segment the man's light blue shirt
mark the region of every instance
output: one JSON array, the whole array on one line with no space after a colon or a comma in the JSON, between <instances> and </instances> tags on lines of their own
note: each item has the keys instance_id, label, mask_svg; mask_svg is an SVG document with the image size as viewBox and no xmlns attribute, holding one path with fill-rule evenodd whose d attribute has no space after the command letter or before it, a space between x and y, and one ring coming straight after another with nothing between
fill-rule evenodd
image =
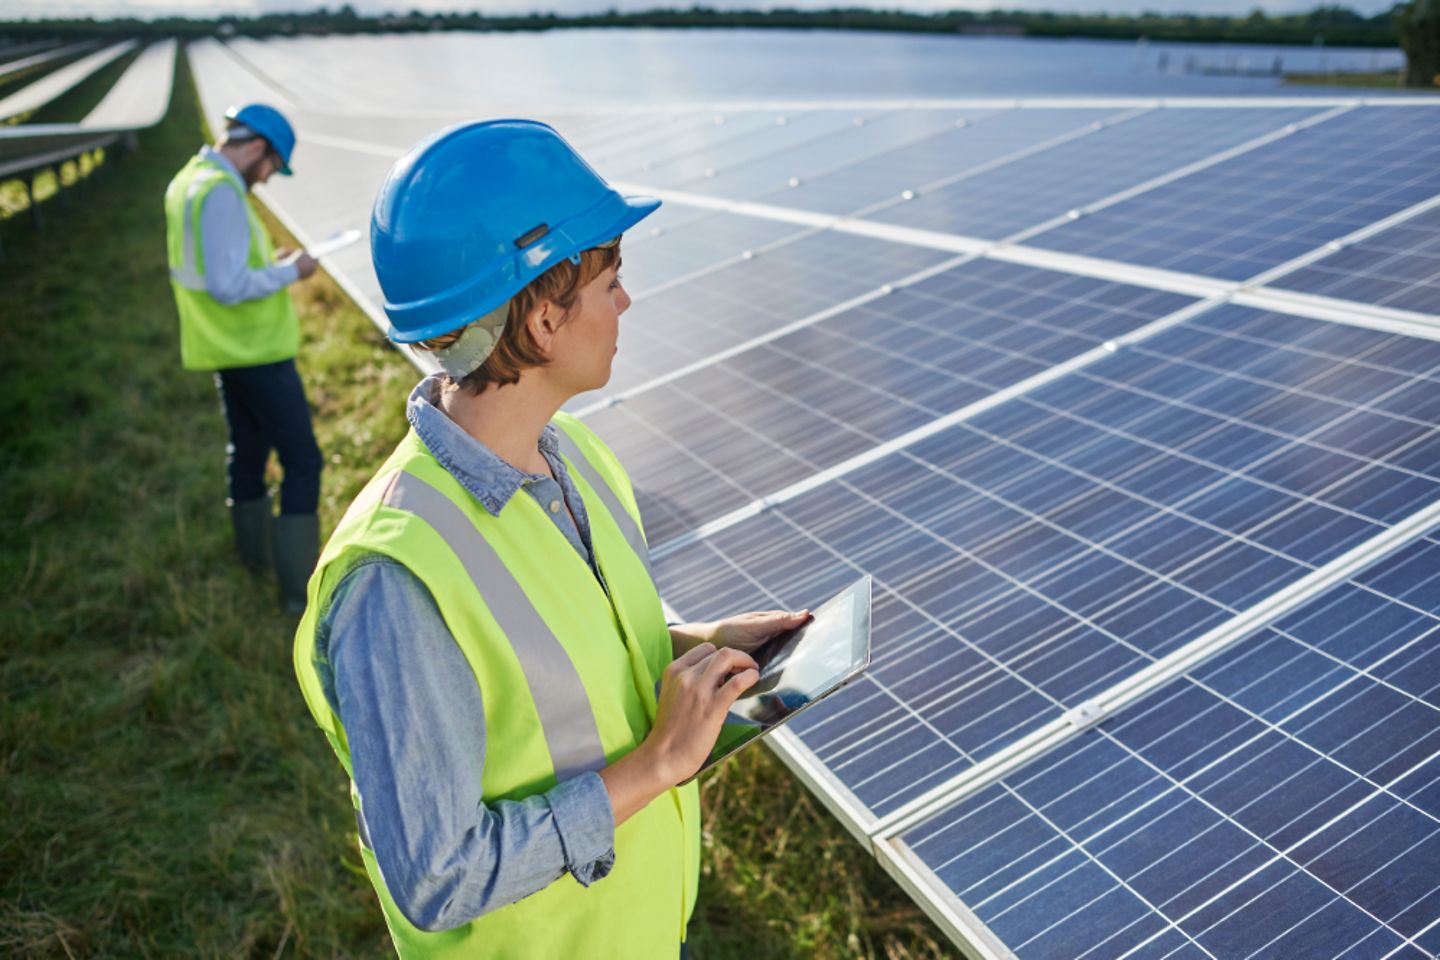
<instances>
[{"instance_id":1,"label":"man's light blue shirt","mask_svg":"<svg viewBox=\"0 0 1440 960\"><path fill-rule=\"evenodd\" d=\"M256 269L249 268L248 258L251 241L251 227L245 199L233 190L218 186L207 194L200 213L200 241L205 270L206 291L219 303L230 305L263 298L298 280L298 267L294 264L274 264ZM223 168L244 186L244 181L237 169L223 153L205 145L200 152L202 158Z\"/></svg>"},{"instance_id":2,"label":"man's light blue shirt","mask_svg":"<svg viewBox=\"0 0 1440 960\"><path fill-rule=\"evenodd\" d=\"M606 876L614 862L614 820L608 794L598 774L591 772L563 782L545 793L518 801L487 802L480 792L487 745L482 696L472 671L423 582L400 563L377 554L364 559L342 579L321 614L316 633L316 664L328 698L345 725L367 836L391 895L407 918L422 930L448 930L544 888L567 872L584 886ZM510 465L450 420L437 406L440 376L423 380L410 395L406 416L425 446L486 510L496 515L519 490L535 498L594 571L587 513L558 452L555 427L547 426L538 446L555 477L527 473Z\"/></svg>"}]
</instances>

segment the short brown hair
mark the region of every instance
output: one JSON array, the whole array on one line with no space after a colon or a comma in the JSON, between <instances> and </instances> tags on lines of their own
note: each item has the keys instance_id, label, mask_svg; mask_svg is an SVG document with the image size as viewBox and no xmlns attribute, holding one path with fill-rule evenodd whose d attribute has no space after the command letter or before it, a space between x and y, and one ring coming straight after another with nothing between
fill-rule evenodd
<instances>
[{"instance_id":1,"label":"short brown hair","mask_svg":"<svg viewBox=\"0 0 1440 960\"><path fill-rule=\"evenodd\" d=\"M528 330L524 319L541 300L548 300L567 313L573 306L582 288L621 260L618 238L613 244L583 250L578 267L568 259L555 264L510 299L506 324L492 352L479 368L457 381L446 376L470 395L479 395L490 385L502 386L516 383L525 369L546 365L548 361ZM420 349L439 350L454 344L466 327L417 343Z\"/></svg>"}]
</instances>

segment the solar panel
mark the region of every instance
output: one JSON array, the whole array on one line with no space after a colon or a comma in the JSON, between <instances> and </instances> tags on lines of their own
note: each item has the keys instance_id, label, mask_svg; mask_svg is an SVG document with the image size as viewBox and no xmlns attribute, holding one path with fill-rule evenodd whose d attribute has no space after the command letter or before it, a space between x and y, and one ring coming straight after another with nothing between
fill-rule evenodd
<instances>
[{"instance_id":1,"label":"solar panel","mask_svg":"<svg viewBox=\"0 0 1440 960\"><path fill-rule=\"evenodd\" d=\"M833 774L862 818L883 816L1356 545L1440 495L1440 433L1428 411L1440 400L1440 344L1232 307L1211 311L698 542L660 552L659 583L678 611L701 618L757 604L809 604L864 570L877 578L876 661L867 679L794 721L801 740Z\"/></svg>"},{"instance_id":2,"label":"solar panel","mask_svg":"<svg viewBox=\"0 0 1440 960\"><path fill-rule=\"evenodd\" d=\"M951 233L998 239L1149 180L1319 113L1317 108L1235 110L1223 108L1154 109L1128 120L936 190L919 188L913 201L897 203L885 209L867 214L868 219Z\"/></svg>"},{"instance_id":3,"label":"solar panel","mask_svg":"<svg viewBox=\"0 0 1440 960\"><path fill-rule=\"evenodd\" d=\"M1282 139L1027 240L1033 246L1233 280L1244 280L1433 196L1440 188L1440 114L1426 108L1355 109Z\"/></svg>"},{"instance_id":4,"label":"solar panel","mask_svg":"<svg viewBox=\"0 0 1440 960\"><path fill-rule=\"evenodd\" d=\"M987 163L996 162L1018 151L1037 148L1056 138L1086 133L1091 125L1121 114L1121 109L1036 109L999 111L971 120L963 116L957 119L955 128L875 153L865 159L798 181L792 186L777 184L777 190L764 195L767 202L825 213L850 213Z\"/></svg>"},{"instance_id":5,"label":"solar panel","mask_svg":"<svg viewBox=\"0 0 1440 960\"><path fill-rule=\"evenodd\" d=\"M603 107L574 102L549 117L605 175L628 185L671 189L672 200L626 238L626 284L634 296L610 386L576 404L617 451L636 481L663 595L684 615L704 618L758 606L811 604L866 571L876 576L876 664L855 686L796 719L780 750L931 911L969 918L951 933L1023 956L1407 956L1436 950L1437 699L1437 538L1403 545L1440 500L1440 342L1388 333L1382 305L1426 313L1435 294L1432 212L1315 261L1318 246L1432 199L1440 187L1440 112L1318 99L1313 104L1229 102L1171 108L1152 102L751 105L743 109ZM495 91L482 70L454 71L473 39L427 39L426 62L404 77L337 82L356 61L383 61L386 38L281 42L192 45L209 116L234 99L269 99L298 117L306 179L266 194L312 237L366 219L374 181L404 148L444 123L473 116ZM1292 309L1354 325L1177 296L1131 264L1242 280L1303 255L1310 264L1273 285L1351 301L1336 310L1290 296ZM1089 717L1094 704L1218 636L1228 648L1028 765L1022 749ZM1003 239L1090 204L1094 210L1013 247L968 260L895 226ZM1306 593L1265 630L1241 625L1382 542L1393 554L1321 597ZM326 261L360 297L379 299L365 249L356 245ZM773 208L866 217L840 232ZM763 200L771 209L715 212L714 199ZM1058 250L1113 260L1090 266L1052 256ZM453 73L457 83L437 94L433 77ZM1280 302L1263 288L1244 302ZM304 110L281 91L304 91Z\"/></svg>"},{"instance_id":6,"label":"solar panel","mask_svg":"<svg viewBox=\"0 0 1440 960\"><path fill-rule=\"evenodd\" d=\"M1432 209L1275 281L1272 285L1288 289L1427 314L1440 314L1440 209Z\"/></svg>"},{"instance_id":7,"label":"solar panel","mask_svg":"<svg viewBox=\"0 0 1440 960\"><path fill-rule=\"evenodd\" d=\"M627 290L635 297L646 297L657 288L725 263L746 253L764 249L787 239L797 238L808 232L806 228L790 223L709 212L696 216L694 209L675 204L662 204L659 210L626 235L622 249L622 277ZM622 323L622 328L634 325L637 317L647 311L637 305ZM644 243L643 253L637 248Z\"/></svg>"},{"instance_id":8,"label":"solar panel","mask_svg":"<svg viewBox=\"0 0 1440 960\"><path fill-rule=\"evenodd\" d=\"M914 109L874 112L823 111L832 117L835 124L821 135L782 151L777 151L737 164L719 166L712 175L674 182L675 186L694 192L743 199L750 199L790 188L792 182L798 184L908 144L920 144L940 134L954 131L960 123L974 122L994 112L985 110Z\"/></svg>"},{"instance_id":9,"label":"solar panel","mask_svg":"<svg viewBox=\"0 0 1440 960\"><path fill-rule=\"evenodd\" d=\"M943 252L832 232L808 232L789 242L754 252L754 256L692 278L684 283L640 297L656 280L653 266L643 266L661 246L653 243L641 253L627 259L622 271L628 285L633 280L632 259L640 266L641 280L634 286L638 299L622 319L620 348L610 382L599 396L610 395L850 299L952 258ZM697 270L743 253L739 241L717 250L715 227L684 228L704 251L681 265ZM758 223L775 232L786 225L746 218L728 218L723 227L741 227L749 235ZM665 243L670 256L686 257L691 251L682 245ZM665 267L670 280L679 272L673 264ZM580 402L594 402L592 394ZM680 229L667 236L675 240Z\"/></svg>"},{"instance_id":10,"label":"solar panel","mask_svg":"<svg viewBox=\"0 0 1440 960\"><path fill-rule=\"evenodd\" d=\"M587 421L613 446L631 472L652 546L816 472L1171 313L1191 302L1177 295L990 261L971 261L626 400L622 405L590 414ZM686 286L675 291L689 301L706 302ZM687 339L683 316L667 321L682 325L677 337Z\"/></svg>"},{"instance_id":11,"label":"solar panel","mask_svg":"<svg viewBox=\"0 0 1440 960\"><path fill-rule=\"evenodd\" d=\"M1021 959L1058 958L1213 956L1428 957L1440 948L1440 538L1431 535L1240 642L1039 761L944 810L897 840Z\"/></svg>"}]
</instances>

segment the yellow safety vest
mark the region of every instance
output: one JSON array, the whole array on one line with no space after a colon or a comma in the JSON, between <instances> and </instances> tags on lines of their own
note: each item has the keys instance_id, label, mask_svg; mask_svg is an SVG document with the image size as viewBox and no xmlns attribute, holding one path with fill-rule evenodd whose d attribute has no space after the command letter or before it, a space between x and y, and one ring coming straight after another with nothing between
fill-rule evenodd
<instances>
[{"instance_id":1,"label":"yellow safety vest","mask_svg":"<svg viewBox=\"0 0 1440 960\"><path fill-rule=\"evenodd\" d=\"M273 248L265 228L246 201L244 184L221 166L197 155L172 179L165 196L168 255L172 286L180 319L182 365L189 370L213 370L264 364L294 357L299 345L299 324L288 290L282 288L263 298L234 304L221 304L206 290L204 258L200 232L201 210L209 192L222 184L239 192L249 217L250 235L247 264L253 270L274 264Z\"/></svg>"},{"instance_id":2,"label":"yellow safety vest","mask_svg":"<svg viewBox=\"0 0 1440 960\"><path fill-rule=\"evenodd\" d=\"M488 741L481 789L487 802L536 795L579 773L600 768L635 749L653 726L656 712L655 686L672 657L668 628L648 564L648 555L629 479L607 447L576 419L559 413L560 449L589 515L594 553L604 587L533 497L514 496L497 517L487 512L410 432L349 508L321 556L296 638L295 665L308 706L349 774L351 765L345 731L325 695L314 665L316 624L328 596L364 554L382 553L404 564L427 585L451 633L474 671L482 696ZM674 958L697 896L699 851L698 792L693 784L667 791L615 830L615 865L608 876L584 888L567 873L544 889L449 932L428 933L415 928L396 907L371 851L362 840L361 853L401 958Z\"/></svg>"}]
</instances>

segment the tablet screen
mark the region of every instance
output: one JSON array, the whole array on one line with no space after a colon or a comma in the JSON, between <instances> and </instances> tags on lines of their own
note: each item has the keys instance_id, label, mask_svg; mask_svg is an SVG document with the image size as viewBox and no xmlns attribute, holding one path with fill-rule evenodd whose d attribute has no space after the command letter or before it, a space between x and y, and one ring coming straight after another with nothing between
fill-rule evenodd
<instances>
[{"instance_id":1,"label":"tablet screen","mask_svg":"<svg viewBox=\"0 0 1440 960\"><path fill-rule=\"evenodd\" d=\"M813 619L801 627L771 639L753 655L760 669L760 679L736 701L702 770L789 719L797 713L837 689L864 670L869 660L871 580L865 576L814 610Z\"/></svg>"}]
</instances>

